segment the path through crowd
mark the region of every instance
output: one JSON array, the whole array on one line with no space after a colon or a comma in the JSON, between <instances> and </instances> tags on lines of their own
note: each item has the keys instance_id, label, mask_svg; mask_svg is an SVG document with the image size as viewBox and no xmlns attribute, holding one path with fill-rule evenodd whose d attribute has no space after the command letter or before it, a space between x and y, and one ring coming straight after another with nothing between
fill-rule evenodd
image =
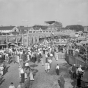
<instances>
[{"instance_id":1,"label":"path through crowd","mask_svg":"<svg viewBox=\"0 0 88 88\"><path fill-rule=\"evenodd\" d=\"M58 86L58 81L57 81L59 77L59 76L56 75L56 73L55 68L58 63L60 67L60 74L63 74L65 79L65 88L70 88L68 87L73 88L71 84L72 81L69 74L68 69L70 67L66 62L64 59L60 59L60 57L58 61L56 61L53 57L52 65L49 73L46 73L45 70L44 65L43 67L40 63L37 67L34 68L38 70L38 73L37 71L35 78L34 76L35 81L33 83L31 88L60 88L59 84Z\"/></svg>"},{"instance_id":2,"label":"path through crowd","mask_svg":"<svg viewBox=\"0 0 88 88\"><path fill-rule=\"evenodd\" d=\"M35 66L32 68L35 69L36 73L36 75L34 77L35 80L34 81L32 84L33 85L29 88L60 88L57 79L58 81L59 76L56 75L56 73L55 68L58 63L60 67L60 74L63 74L65 79L65 88L70 88L68 87L72 88L71 81L72 83L72 81L68 72L68 68L71 67L66 63L65 59L63 59L59 58L57 62L55 59L56 58L53 58L51 68L49 73L46 73L45 70L45 66L41 66L43 65L40 63L35 63ZM9 71L5 74L4 78L5 80L2 84L0 88L5 88L9 86L12 81L16 87L17 87L20 81L19 74L18 65L19 64L15 63L16 64L12 63L8 65L10 66L8 70ZM33 62L29 62L29 63L31 67L34 63ZM45 58L44 56L43 58Z\"/></svg>"}]
</instances>

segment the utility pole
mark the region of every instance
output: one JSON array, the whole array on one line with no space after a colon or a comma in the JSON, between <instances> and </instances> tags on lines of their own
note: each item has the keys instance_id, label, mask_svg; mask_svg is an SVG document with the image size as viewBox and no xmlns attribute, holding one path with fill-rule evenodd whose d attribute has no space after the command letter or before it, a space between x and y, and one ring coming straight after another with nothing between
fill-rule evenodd
<instances>
[{"instance_id":1,"label":"utility pole","mask_svg":"<svg viewBox=\"0 0 88 88\"><path fill-rule=\"evenodd\" d=\"M8 49L8 37L6 33L6 46Z\"/></svg>"}]
</instances>

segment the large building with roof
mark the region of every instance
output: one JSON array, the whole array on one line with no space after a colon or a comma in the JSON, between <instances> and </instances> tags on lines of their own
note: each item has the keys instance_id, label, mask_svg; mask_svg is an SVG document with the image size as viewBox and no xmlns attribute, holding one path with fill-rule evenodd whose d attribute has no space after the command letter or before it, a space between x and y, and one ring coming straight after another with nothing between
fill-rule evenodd
<instances>
[{"instance_id":1,"label":"large building with roof","mask_svg":"<svg viewBox=\"0 0 88 88\"><path fill-rule=\"evenodd\" d=\"M48 21L47 24L49 25L35 25L31 27L17 26L19 27L12 26L14 27L6 27L8 28L4 27L1 27L1 32L1 33L5 32L3 33L9 33L9 35L7 36L3 36L4 42L3 43L5 42L12 43L10 42L14 43L18 43L19 42L26 46L28 46L32 44L34 44L40 42L40 40L46 38L50 38L52 34L53 35L55 36L62 35L67 35L73 32L72 30L64 28L62 28L62 24L60 22L52 21ZM0 38L0 42L2 39L3 38ZM4 28L4 32L2 29L2 28Z\"/></svg>"},{"instance_id":2,"label":"large building with roof","mask_svg":"<svg viewBox=\"0 0 88 88\"><path fill-rule=\"evenodd\" d=\"M15 26L1 26L0 29L0 33L3 33L1 34L6 33L8 34L15 31L19 31L18 30Z\"/></svg>"}]
</instances>

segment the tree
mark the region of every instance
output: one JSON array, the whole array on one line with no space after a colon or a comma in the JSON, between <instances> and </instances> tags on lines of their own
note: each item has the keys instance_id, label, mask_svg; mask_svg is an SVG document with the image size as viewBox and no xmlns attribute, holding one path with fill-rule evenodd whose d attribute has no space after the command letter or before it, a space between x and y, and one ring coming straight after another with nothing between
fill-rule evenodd
<instances>
[{"instance_id":1,"label":"tree","mask_svg":"<svg viewBox=\"0 0 88 88\"><path fill-rule=\"evenodd\" d=\"M84 31L84 27L81 25L69 25L65 27L65 28L77 31Z\"/></svg>"}]
</instances>

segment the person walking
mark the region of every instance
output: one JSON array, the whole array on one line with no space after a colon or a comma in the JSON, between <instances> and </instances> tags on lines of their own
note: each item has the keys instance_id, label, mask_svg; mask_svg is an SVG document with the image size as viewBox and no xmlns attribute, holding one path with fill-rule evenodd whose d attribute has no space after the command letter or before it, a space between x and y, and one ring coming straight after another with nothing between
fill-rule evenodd
<instances>
[{"instance_id":1,"label":"person walking","mask_svg":"<svg viewBox=\"0 0 88 88\"><path fill-rule=\"evenodd\" d=\"M15 56L17 57L17 62L20 66L20 60L19 55Z\"/></svg>"},{"instance_id":2,"label":"person walking","mask_svg":"<svg viewBox=\"0 0 88 88\"><path fill-rule=\"evenodd\" d=\"M51 71L50 70L50 63L47 63L47 72Z\"/></svg>"},{"instance_id":3,"label":"person walking","mask_svg":"<svg viewBox=\"0 0 88 88\"><path fill-rule=\"evenodd\" d=\"M53 60L49 57L48 61L50 65L50 69L51 67L52 61Z\"/></svg>"},{"instance_id":4,"label":"person walking","mask_svg":"<svg viewBox=\"0 0 88 88\"><path fill-rule=\"evenodd\" d=\"M24 71L22 67L20 71L21 75L21 83L24 83L25 77Z\"/></svg>"},{"instance_id":5,"label":"person walking","mask_svg":"<svg viewBox=\"0 0 88 88\"><path fill-rule=\"evenodd\" d=\"M55 52L55 58L57 62L58 60L58 52Z\"/></svg>"},{"instance_id":6,"label":"person walking","mask_svg":"<svg viewBox=\"0 0 88 88\"><path fill-rule=\"evenodd\" d=\"M10 88L16 88L13 83L12 81L9 87Z\"/></svg>"},{"instance_id":7,"label":"person walking","mask_svg":"<svg viewBox=\"0 0 88 88\"><path fill-rule=\"evenodd\" d=\"M76 68L77 70L75 63L72 67L72 76L75 80L76 76Z\"/></svg>"},{"instance_id":8,"label":"person walking","mask_svg":"<svg viewBox=\"0 0 88 88\"><path fill-rule=\"evenodd\" d=\"M63 75L61 75L59 79L59 82L60 88L64 88L65 81Z\"/></svg>"},{"instance_id":9,"label":"person walking","mask_svg":"<svg viewBox=\"0 0 88 88\"><path fill-rule=\"evenodd\" d=\"M34 81L33 73L31 69L29 74L30 78L30 81Z\"/></svg>"},{"instance_id":10,"label":"person walking","mask_svg":"<svg viewBox=\"0 0 88 88\"><path fill-rule=\"evenodd\" d=\"M77 87L80 88L81 86L81 78L83 74L84 70L83 72L82 67L81 64L77 70Z\"/></svg>"},{"instance_id":11,"label":"person walking","mask_svg":"<svg viewBox=\"0 0 88 88\"><path fill-rule=\"evenodd\" d=\"M59 75L59 70L60 68L58 64L57 63L56 70L56 74Z\"/></svg>"}]
</instances>

